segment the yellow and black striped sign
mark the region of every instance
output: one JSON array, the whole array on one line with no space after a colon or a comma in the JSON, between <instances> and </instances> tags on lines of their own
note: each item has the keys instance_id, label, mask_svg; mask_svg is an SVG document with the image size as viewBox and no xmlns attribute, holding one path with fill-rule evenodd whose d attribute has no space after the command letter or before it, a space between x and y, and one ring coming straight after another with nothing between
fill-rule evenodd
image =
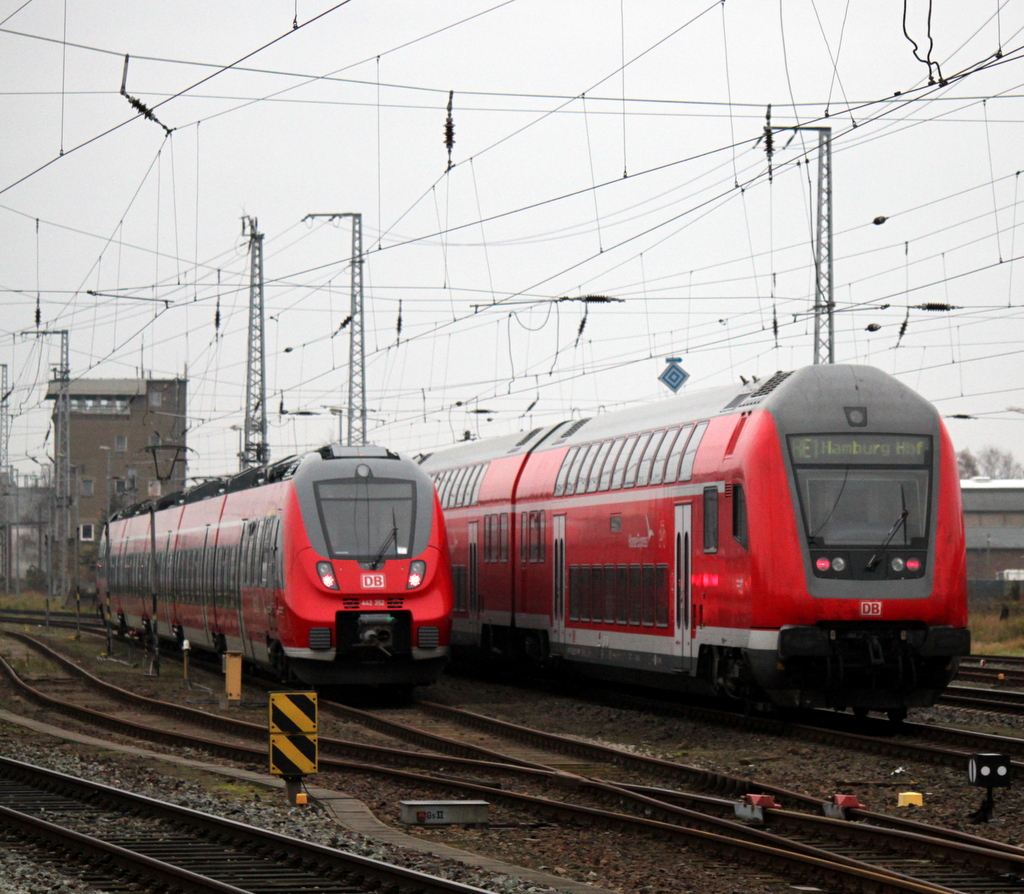
<instances>
[{"instance_id":1,"label":"yellow and black striped sign","mask_svg":"<svg viewBox=\"0 0 1024 894\"><path fill-rule=\"evenodd\" d=\"M269 703L270 769L271 774L287 776L307 775L318 771L317 711L317 694L313 692L271 693Z\"/></svg>"}]
</instances>

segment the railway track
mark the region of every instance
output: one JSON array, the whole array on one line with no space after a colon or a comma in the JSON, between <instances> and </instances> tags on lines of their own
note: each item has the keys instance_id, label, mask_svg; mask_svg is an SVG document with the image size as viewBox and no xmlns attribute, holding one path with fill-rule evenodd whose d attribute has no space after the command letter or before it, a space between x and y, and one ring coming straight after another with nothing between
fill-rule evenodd
<instances>
[{"instance_id":1,"label":"railway track","mask_svg":"<svg viewBox=\"0 0 1024 894\"><path fill-rule=\"evenodd\" d=\"M412 754L405 748L385 754L389 762L398 759L463 772L529 779L587 796L590 806L574 805L449 778L437 783L531 811L547 819L589 824L610 823L654 835L670 835L689 845L722 854L741 852L746 858L769 862L779 871L812 879L828 877L869 890L1005 890L1009 881L1024 876L1024 851L982 839L853 808L843 820L814 815L822 804L802 795L602 747L563 737L556 737L427 702L420 706L447 729L486 729L490 738L507 742L503 749L466 744L465 734L458 738L425 729L422 716L418 728L338 705L325 706L351 722L359 721L437 753ZM670 776L714 790L771 795L796 810L770 806L756 809L763 827L736 820L736 799L613 780L621 775L663 778ZM169 711L180 717L181 706L149 704L146 709ZM227 719L200 712L202 723L228 723ZM365 772L401 774L408 771L362 766ZM238 721L229 721L236 736L245 733ZM527 758L522 751L524 739L532 751ZM509 754L508 740L513 739L515 753ZM327 741L328 749L347 745ZM240 759L253 761L251 749ZM455 751L476 756L452 757ZM379 760L386 750L373 750ZM423 782L422 773L411 777Z\"/></svg>"},{"instance_id":2,"label":"railway track","mask_svg":"<svg viewBox=\"0 0 1024 894\"><path fill-rule=\"evenodd\" d=\"M5 836L14 836L38 848L41 844L82 860L66 860L74 872L93 885L124 890L182 891L203 894L279 894L283 892L315 891L319 894L350 894L383 889L403 894L473 894L481 889L288 837L276 833L0 757L0 825Z\"/></svg>"}]
</instances>

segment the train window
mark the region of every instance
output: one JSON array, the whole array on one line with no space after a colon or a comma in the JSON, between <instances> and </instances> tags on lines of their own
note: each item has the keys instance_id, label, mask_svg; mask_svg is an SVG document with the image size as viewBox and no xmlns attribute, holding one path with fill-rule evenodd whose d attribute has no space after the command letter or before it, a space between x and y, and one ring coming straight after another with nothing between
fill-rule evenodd
<instances>
[{"instance_id":1,"label":"train window","mask_svg":"<svg viewBox=\"0 0 1024 894\"><path fill-rule=\"evenodd\" d=\"M604 584L604 570L602 565L596 565L592 567L591 580L591 617L594 622L600 623L603 619L605 599Z\"/></svg>"},{"instance_id":2,"label":"train window","mask_svg":"<svg viewBox=\"0 0 1024 894\"><path fill-rule=\"evenodd\" d=\"M668 431L660 446L652 464L649 483L652 485L659 485L665 480L665 470L667 457L670 455L673 445L676 440L680 430L677 428Z\"/></svg>"},{"instance_id":3,"label":"train window","mask_svg":"<svg viewBox=\"0 0 1024 894\"><path fill-rule=\"evenodd\" d=\"M696 426L687 446L686 451L683 457L678 478L679 481L686 481L691 478L693 471L695 459L695 455L708 424L707 422L701 422Z\"/></svg>"},{"instance_id":4,"label":"train window","mask_svg":"<svg viewBox=\"0 0 1024 894\"><path fill-rule=\"evenodd\" d=\"M459 470L457 469L450 469L445 472L444 493L443 504L445 509L454 508L455 487Z\"/></svg>"},{"instance_id":5,"label":"train window","mask_svg":"<svg viewBox=\"0 0 1024 894\"><path fill-rule=\"evenodd\" d=\"M578 494L586 493L593 468L602 446L602 442L596 442L590 446L586 457L580 467L576 481L575 493Z\"/></svg>"},{"instance_id":6,"label":"train window","mask_svg":"<svg viewBox=\"0 0 1024 894\"><path fill-rule=\"evenodd\" d=\"M692 429L692 425L686 425L681 428L668 456L665 467L664 484L672 483L677 480L680 461L687 443L688 435Z\"/></svg>"},{"instance_id":7,"label":"train window","mask_svg":"<svg viewBox=\"0 0 1024 894\"><path fill-rule=\"evenodd\" d=\"M489 563L493 561L492 554L493 528L492 523L494 519L494 515L484 515L484 562Z\"/></svg>"},{"instance_id":8,"label":"train window","mask_svg":"<svg viewBox=\"0 0 1024 894\"><path fill-rule=\"evenodd\" d=\"M656 601L656 625L663 628L668 626L669 618L669 606L672 595L669 584L668 564L658 564L655 569L656 577L655 581Z\"/></svg>"},{"instance_id":9,"label":"train window","mask_svg":"<svg viewBox=\"0 0 1024 894\"><path fill-rule=\"evenodd\" d=\"M520 516L521 521L520 528L520 559L521 563L526 563L528 559L529 541L529 513L521 511Z\"/></svg>"},{"instance_id":10,"label":"train window","mask_svg":"<svg viewBox=\"0 0 1024 894\"><path fill-rule=\"evenodd\" d=\"M628 608L629 604L628 595L629 590L628 581L628 566L619 564L616 568L615 601L616 603L616 623L620 625L624 625L628 623Z\"/></svg>"},{"instance_id":11,"label":"train window","mask_svg":"<svg viewBox=\"0 0 1024 894\"><path fill-rule=\"evenodd\" d=\"M580 492L577 483L581 476L580 471L584 464L588 456L596 445L590 444L581 447L574 460L566 481L565 494L570 495Z\"/></svg>"},{"instance_id":12,"label":"train window","mask_svg":"<svg viewBox=\"0 0 1024 894\"><path fill-rule=\"evenodd\" d=\"M564 495L566 482L572 465L576 455L580 449L579 447L573 447L564 455L556 480L553 493L554 497Z\"/></svg>"},{"instance_id":13,"label":"train window","mask_svg":"<svg viewBox=\"0 0 1024 894\"><path fill-rule=\"evenodd\" d=\"M655 568L654 564L643 564L642 569L642 622L644 626L653 626L655 619L655 606L657 595L655 587L656 581Z\"/></svg>"},{"instance_id":14,"label":"train window","mask_svg":"<svg viewBox=\"0 0 1024 894\"><path fill-rule=\"evenodd\" d=\"M468 481L471 476L472 471L471 467L465 467L459 470L458 477L454 486L453 503L453 507L461 507L465 505L465 499Z\"/></svg>"},{"instance_id":15,"label":"train window","mask_svg":"<svg viewBox=\"0 0 1024 894\"><path fill-rule=\"evenodd\" d=\"M602 474L602 470L614 442L609 440L602 443L596 454L595 459L590 469L587 480L586 491L588 493L596 492Z\"/></svg>"},{"instance_id":16,"label":"train window","mask_svg":"<svg viewBox=\"0 0 1024 894\"><path fill-rule=\"evenodd\" d=\"M635 626L641 623L642 574L641 564L631 564L629 567L629 585L628 589L629 597L629 624Z\"/></svg>"},{"instance_id":17,"label":"train window","mask_svg":"<svg viewBox=\"0 0 1024 894\"><path fill-rule=\"evenodd\" d=\"M703 525L704 553L718 553L718 504L719 500L717 486L704 487L703 494Z\"/></svg>"},{"instance_id":18,"label":"train window","mask_svg":"<svg viewBox=\"0 0 1024 894\"><path fill-rule=\"evenodd\" d=\"M604 622L612 625L615 621L616 571L615 565L605 565L603 569L604 585L603 583L604 601Z\"/></svg>"},{"instance_id":19,"label":"train window","mask_svg":"<svg viewBox=\"0 0 1024 894\"><path fill-rule=\"evenodd\" d=\"M382 478L345 478L314 483L314 492L330 558L374 557L380 559L409 557L415 534L416 502L416 483L411 480L398 480Z\"/></svg>"},{"instance_id":20,"label":"train window","mask_svg":"<svg viewBox=\"0 0 1024 894\"><path fill-rule=\"evenodd\" d=\"M467 490L466 501L466 505L474 505L478 502L478 498L481 484L488 464L479 464L474 467Z\"/></svg>"},{"instance_id":21,"label":"train window","mask_svg":"<svg viewBox=\"0 0 1024 894\"><path fill-rule=\"evenodd\" d=\"M578 616L581 621L589 621L591 617L591 604L592 570L590 565L584 565L579 568L579 575Z\"/></svg>"},{"instance_id":22,"label":"train window","mask_svg":"<svg viewBox=\"0 0 1024 894\"><path fill-rule=\"evenodd\" d=\"M609 490L611 483L613 470L617 467L617 460L626 438L619 438L613 442L611 449L604 462L601 471L597 491L605 491Z\"/></svg>"},{"instance_id":23,"label":"train window","mask_svg":"<svg viewBox=\"0 0 1024 894\"><path fill-rule=\"evenodd\" d=\"M746 549L748 548L748 528L747 509L743 485L736 482L733 486L732 521L733 535L734 539Z\"/></svg>"},{"instance_id":24,"label":"train window","mask_svg":"<svg viewBox=\"0 0 1024 894\"><path fill-rule=\"evenodd\" d=\"M508 513L501 513L499 517L499 550L498 561L506 564L509 560L509 517Z\"/></svg>"},{"instance_id":25,"label":"train window","mask_svg":"<svg viewBox=\"0 0 1024 894\"><path fill-rule=\"evenodd\" d=\"M445 493L448 473L446 471L440 473L433 477L434 486L437 493L438 497L441 502L442 508L447 508Z\"/></svg>"},{"instance_id":26,"label":"train window","mask_svg":"<svg viewBox=\"0 0 1024 894\"><path fill-rule=\"evenodd\" d=\"M580 583L580 566L572 565L569 568L568 586L569 590L569 616L570 620L579 620L579 602L581 590Z\"/></svg>"},{"instance_id":27,"label":"train window","mask_svg":"<svg viewBox=\"0 0 1024 894\"><path fill-rule=\"evenodd\" d=\"M623 488L623 478L631 454L640 436L638 435L632 435L626 441L618 455L612 476L611 485L611 490L617 490Z\"/></svg>"},{"instance_id":28,"label":"train window","mask_svg":"<svg viewBox=\"0 0 1024 894\"><path fill-rule=\"evenodd\" d=\"M651 469L655 457L664 438L665 431L658 431L653 434L646 448L637 473L637 486L646 486L651 480Z\"/></svg>"},{"instance_id":29,"label":"train window","mask_svg":"<svg viewBox=\"0 0 1024 894\"><path fill-rule=\"evenodd\" d=\"M543 563L545 559L545 545L544 541L545 515L544 510L530 511L529 554L529 561L533 563Z\"/></svg>"},{"instance_id":30,"label":"train window","mask_svg":"<svg viewBox=\"0 0 1024 894\"><path fill-rule=\"evenodd\" d=\"M651 433L645 433L640 436L638 441L633 450L624 474L622 488L633 488L636 484L637 474L641 459L646 450L646 446L650 441Z\"/></svg>"}]
</instances>

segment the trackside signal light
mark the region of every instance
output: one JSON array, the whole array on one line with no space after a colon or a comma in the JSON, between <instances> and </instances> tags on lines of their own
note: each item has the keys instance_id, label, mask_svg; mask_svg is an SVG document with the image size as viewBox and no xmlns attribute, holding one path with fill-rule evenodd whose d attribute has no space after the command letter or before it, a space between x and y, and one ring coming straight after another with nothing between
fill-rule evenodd
<instances>
[{"instance_id":1,"label":"trackside signal light","mask_svg":"<svg viewBox=\"0 0 1024 894\"><path fill-rule=\"evenodd\" d=\"M422 560L414 560L410 565L407 583L407 589L414 589L422 585L425 578L426 568L426 562Z\"/></svg>"},{"instance_id":2,"label":"trackside signal light","mask_svg":"<svg viewBox=\"0 0 1024 894\"><path fill-rule=\"evenodd\" d=\"M327 588L333 590L338 590L339 586L331 562L327 561L321 561L316 564L317 574L322 584Z\"/></svg>"}]
</instances>

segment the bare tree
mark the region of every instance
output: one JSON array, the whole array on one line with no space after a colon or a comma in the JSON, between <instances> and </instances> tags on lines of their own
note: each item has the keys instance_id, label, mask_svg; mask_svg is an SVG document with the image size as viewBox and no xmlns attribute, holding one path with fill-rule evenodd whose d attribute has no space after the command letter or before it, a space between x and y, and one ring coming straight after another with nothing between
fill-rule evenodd
<instances>
[{"instance_id":1,"label":"bare tree","mask_svg":"<svg viewBox=\"0 0 1024 894\"><path fill-rule=\"evenodd\" d=\"M956 453L960 479L969 479L980 475L977 459L969 448L964 448Z\"/></svg>"},{"instance_id":2,"label":"bare tree","mask_svg":"<svg viewBox=\"0 0 1024 894\"><path fill-rule=\"evenodd\" d=\"M981 450L977 458L977 465L980 473L993 479L1015 479L1024 478L1024 466L1015 460L1011 452L1001 450L990 445Z\"/></svg>"}]
</instances>

